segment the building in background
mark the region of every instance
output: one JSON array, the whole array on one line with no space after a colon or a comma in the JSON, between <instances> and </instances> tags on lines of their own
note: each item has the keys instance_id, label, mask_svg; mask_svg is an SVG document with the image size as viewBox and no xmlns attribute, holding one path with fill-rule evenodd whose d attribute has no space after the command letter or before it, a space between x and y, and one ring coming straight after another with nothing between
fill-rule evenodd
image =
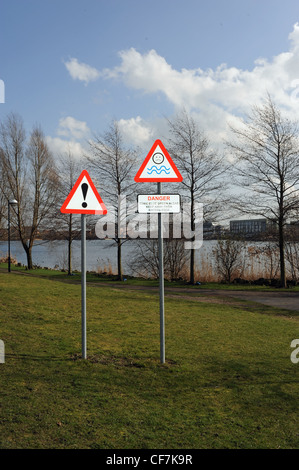
<instances>
[{"instance_id":1,"label":"building in background","mask_svg":"<svg viewBox=\"0 0 299 470\"><path fill-rule=\"evenodd\" d=\"M221 225L217 225L209 221L205 221L204 223L203 221L203 235L204 239L212 239L217 238L221 235L222 231L222 227Z\"/></svg>"},{"instance_id":2,"label":"building in background","mask_svg":"<svg viewBox=\"0 0 299 470\"><path fill-rule=\"evenodd\" d=\"M266 232L269 227L269 225L267 219L263 218L259 219L249 219L230 221L230 232L234 234L253 235L259 234L265 232Z\"/></svg>"}]
</instances>

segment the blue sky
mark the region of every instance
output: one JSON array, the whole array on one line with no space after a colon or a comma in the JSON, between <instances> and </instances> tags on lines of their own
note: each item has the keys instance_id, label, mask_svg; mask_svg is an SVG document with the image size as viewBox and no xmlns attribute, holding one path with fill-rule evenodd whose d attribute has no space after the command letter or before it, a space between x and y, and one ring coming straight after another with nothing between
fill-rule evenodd
<instances>
[{"instance_id":1,"label":"blue sky","mask_svg":"<svg viewBox=\"0 0 299 470\"><path fill-rule=\"evenodd\" d=\"M0 15L0 78L5 82L5 103L0 103L0 120L13 110L22 116L29 132L34 124L40 124L53 151L62 152L69 144L76 157L80 157L86 140L95 132L102 133L113 118L119 121L128 143L139 145L149 150L154 140L168 136L164 116L172 117L183 105L191 112L216 146L220 145L227 132L227 121L231 122L261 100L267 90L292 118L297 118L299 89L299 0L171 0L1 0Z\"/></svg>"}]
</instances>

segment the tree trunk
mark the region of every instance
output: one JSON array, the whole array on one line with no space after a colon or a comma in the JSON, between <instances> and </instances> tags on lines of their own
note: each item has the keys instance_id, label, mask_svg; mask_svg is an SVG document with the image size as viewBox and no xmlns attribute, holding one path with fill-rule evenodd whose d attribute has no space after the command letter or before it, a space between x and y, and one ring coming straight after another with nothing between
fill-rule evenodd
<instances>
[{"instance_id":1,"label":"tree trunk","mask_svg":"<svg viewBox=\"0 0 299 470\"><path fill-rule=\"evenodd\" d=\"M117 249L118 249L117 253L118 269L118 280L122 281L123 280L122 265L121 253L122 243L120 238L118 238L117 241Z\"/></svg>"},{"instance_id":2,"label":"tree trunk","mask_svg":"<svg viewBox=\"0 0 299 470\"><path fill-rule=\"evenodd\" d=\"M284 288L287 287L286 280L285 260L285 256L284 235L284 227L283 220L281 217L279 220L279 242L280 262L280 286Z\"/></svg>"},{"instance_id":3,"label":"tree trunk","mask_svg":"<svg viewBox=\"0 0 299 470\"><path fill-rule=\"evenodd\" d=\"M68 275L71 275L72 273L72 214L70 214L69 219L69 228L68 247Z\"/></svg>"},{"instance_id":4,"label":"tree trunk","mask_svg":"<svg viewBox=\"0 0 299 470\"><path fill-rule=\"evenodd\" d=\"M32 254L32 245L29 244L29 247L26 243L24 244L23 242L23 246L25 250L27 259L27 266L28 270L29 270L33 269Z\"/></svg>"},{"instance_id":5,"label":"tree trunk","mask_svg":"<svg viewBox=\"0 0 299 470\"><path fill-rule=\"evenodd\" d=\"M72 273L72 242L71 238L69 238L68 243L68 275L71 275Z\"/></svg>"},{"instance_id":6,"label":"tree trunk","mask_svg":"<svg viewBox=\"0 0 299 470\"><path fill-rule=\"evenodd\" d=\"M195 268L195 256L194 249L191 249L190 258L190 284L194 284L195 282L195 278L194 274Z\"/></svg>"}]
</instances>

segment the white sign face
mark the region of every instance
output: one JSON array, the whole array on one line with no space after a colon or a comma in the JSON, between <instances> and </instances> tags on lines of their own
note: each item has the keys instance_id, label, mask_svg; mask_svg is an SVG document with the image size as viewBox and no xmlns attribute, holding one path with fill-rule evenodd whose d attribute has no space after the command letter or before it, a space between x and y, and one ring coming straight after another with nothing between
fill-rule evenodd
<instances>
[{"instance_id":1,"label":"white sign face","mask_svg":"<svg viewBox=\"0 0 299 470\"><path fill-rule=\"evenodd\" d=\"M138 195L138 213L180 213L180 195L156 194L152 194L150 195Z\"/></svg>"},{"instance_id":2,"label":"white sign face","mask_svg":"<svg viewBox=\"0 0 299 470\"><path fill-rule=\"evenodd\" d=\"M84 177L81 182L68 204L67 203L66 209L70 210L73 209L77 210L78 209L87 208L95 211L101 209L101 206L98 201L94 193L91 189L88 181L86 177Z\"/></svg>"},{"instance_id":3,"label":"white sign face","mask_svg":"<svg viewBox=\"0 0 299 470\"><path fill-rule=\"evenodd\" d=\"M97 214L99 215L107 213L107 210L88 173L86 170L83 170L64 203L61 209L61 213L88 214Z\"/></svg>"},{"instance_id":4,"label":"white sign face","mask_svg":"<svg viewBox=\"0 0 299 470\"><path fill-rule=\"evenodd\" d=\"M147 163L140 176L141 179L147 179L151 180L161 176L165 179L171 179L176 178L176 174L174 170L168 161L162 150L158 144L155 153L151 157Z\"/></svg>"},{"instance_id":5,"label":"white sign face","mask_svg":"<svg viewBox=\"0 0 299 470\"><path fill-rule=\"evenodd\" d=\"M183 179L179 171L175 165L168 152L160 140L156 140L149 153L141 166L134 179L136 183L137 182L181 182Z\"/></svg>"}]
</instances>

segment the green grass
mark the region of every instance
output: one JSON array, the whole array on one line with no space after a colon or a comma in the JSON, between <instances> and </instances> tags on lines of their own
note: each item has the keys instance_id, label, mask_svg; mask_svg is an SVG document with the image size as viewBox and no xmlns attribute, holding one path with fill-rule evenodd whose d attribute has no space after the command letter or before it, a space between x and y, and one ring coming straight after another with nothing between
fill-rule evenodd
<instances>
[{"instance_id":1,"label":"green grass","mask_svg":"<svg viewBox=\"0 0 299 470\"><path fill-rule=\"evenodd\" d=\"M80 286L31 276L0 273L0 337L6 344L5 364L1 364L1 393L0 448L77 448L134 449L269 448L298 448L299 441L298 420L298 401L299 365L290 361L290 342L299 336L299 318L278 309L250 305L201 303L177 297L165 299L166 325L166 365L159 362L159 301L156 294L92 286L87 286L87 335L88 361L81 360L81 321Z\"/></svg>"},{"instance_id":2,"label":"green grass","mask_svg":"<svg viewBox=\"0 0 299 470\"><path fill-rule=\"evenodd\" d=\"M165 287L178 287L194 289L196 291L200 291L200 289L234 290L265 291L282 292L299 291L299 286L291 287L284 289L262 285L240 284L229 284L217 282L204 282L199 285L191 285L185 281L171 281L165 280ZM159 286L159 279L150 279L138 278L124 275L125 281L118 281L116 275L97 274L93 272L87 272L87 282L98 283L110 283L112 282L116 285L125 283L129 285L155 287ZM29 270L24 266L20 266L20 267L12 265L11 268L12 272L22 273L35 276L42 277L49 279L60 280L66 280L69 282L78 283L81 279L81 272L75 272L70 276L65 272L59 270L40 268L36 268ZM8 266L7 263L0 263L0 271L7 271Z\"/></svg>"}]
</instances>

